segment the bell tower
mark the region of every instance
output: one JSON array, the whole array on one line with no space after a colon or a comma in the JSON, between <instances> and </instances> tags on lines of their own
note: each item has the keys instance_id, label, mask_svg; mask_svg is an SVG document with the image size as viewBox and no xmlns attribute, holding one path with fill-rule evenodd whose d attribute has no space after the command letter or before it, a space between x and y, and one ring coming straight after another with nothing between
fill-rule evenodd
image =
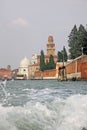
<instances>
[{"instance_id":1,"label":"bell tower","mask_svg":"<svg viewBox=\"0 0 87 130\"><path fill-rule=\"evenodd\" d=\"M55 43L54 45L53 41L54 43L53 36L49 36L48 38L48 42L46 46L47 46L47 55L53 55L54 57L55 53Z\"/></svg>"}]
</instances>

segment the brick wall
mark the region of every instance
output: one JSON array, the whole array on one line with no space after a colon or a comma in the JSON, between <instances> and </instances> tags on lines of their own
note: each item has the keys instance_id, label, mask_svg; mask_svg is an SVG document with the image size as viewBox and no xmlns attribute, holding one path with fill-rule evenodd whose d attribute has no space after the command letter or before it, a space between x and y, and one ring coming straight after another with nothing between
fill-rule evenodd
<instances>
[{"instance_id":1,"label":"brick wall","mask_svg":"<svg viewBox=\"0 0 87 130\"><path fill-rule=\"evenodd\" d=\"M75 73L75 67L76 63L74 62L71 63L66 65L66 73L68 74Z\"/></svg>"},{"instance_id":2,"label":"brick wall","mask_svg":"<svg viewBox=\"0 0 87 130\"><path fill-rule=\"evenodd\" d=\"M83 79L87 79L87 62L84 58L84 61L82 63L81 72L81 76Z\"/></svg>"},{"instance_id":3,"label":"brick wall","mask_svg":"<svg viewBox=\"0 0 87 130\"><path fill-rule=\"evenodd\" d=\"M81 56L77 58L70 63L66 65L66 73L68 74L78 74L76 73L80 74L81 72L81 76L79 77L86 79L87 79L87 55L85 56ZM72 75L72 76L73 76L74 75Z\"/></svg>"},{"instance_id":4,"label":"brick wall","mask_svg":"<svg viewBox=\"0 0 87 130\"><path fill-rule=\"evenodd\" d=\"M56 69L52 69L54 70L46 70L42 72L41 71L35 72L35 77L56 77Z\"/></svg>"}]
</instances>

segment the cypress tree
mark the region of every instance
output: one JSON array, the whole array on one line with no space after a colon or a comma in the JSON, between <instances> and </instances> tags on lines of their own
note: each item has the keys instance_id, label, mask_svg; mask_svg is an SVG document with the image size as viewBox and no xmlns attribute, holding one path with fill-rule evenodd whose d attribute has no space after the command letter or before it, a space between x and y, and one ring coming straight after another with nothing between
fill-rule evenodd
<instances>
[{"instance_id":1,"label":"cypress tree","mask_svg":"<svg viewBox=\"0 0 87 130\"><path fill-rule=\"evenodd\" d=\"M43 71L44 71L45 67L44 54L43 50L41 50L40 61L40 70Z\"/></svg>"},{"instance_id":2,"label":"cypress tree","mask_svg":"<svg viewBox=\"0 0 87 130\"><path fill-rule=\"evenodd\" d=\"M56 65L55 65L53 56L51 55L50 54L49 65L49 69L55 69Z\"/></svg>"},{"instance_id":3,"label":"cypress tree","mask_svg":"<svg viewBox=\"0 0 87 130\"><path fill-rule=\"evenodd\" d=\"M67 52L65 47L64 45L63 50L59 51L58 52L58 62L64 62L62 61L66 62L67 60Z\"/></svg>"},{"instance_id":4,"label":"cypress tree","mask_svg":"<svg viewBox=\"0 0 87 130\"><path fill-rule=\"evenodd\" d=\"M64 58L63 59L65 63L67 60L67 52L65 46L63 48L63 52Z\"/></svg>"},{"instance_id":5,"label":"cypress tree","mask_svg":"<svg viewBox=\"0 0 87 130\"><path fill-rule=\"evenodd\" d=\"M63 57L62 52L58 51L58 62L63 62Z\"/></svg>"}]
</instances>

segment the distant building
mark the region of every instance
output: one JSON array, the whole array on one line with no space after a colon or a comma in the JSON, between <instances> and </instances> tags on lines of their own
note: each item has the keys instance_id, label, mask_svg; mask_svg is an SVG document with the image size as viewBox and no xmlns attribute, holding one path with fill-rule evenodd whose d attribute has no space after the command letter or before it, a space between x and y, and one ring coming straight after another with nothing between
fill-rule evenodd
<instances>
[{"instance_id":1,"label":"distant building","mask_svg":"<svg viewBox=\"0 0 87 130\"><path fill-rule=\"evenodd\" d=\"M30 65L29 66L29 79L35 78L35 72L39 71L40 67L38 63Z\"/></svg>"},{"instance_id":2,"label":"distant building","mask_svg":"<svg viewBox=\"0 0 87 130\"><path fill-rule=\"evenodd\" d=\"M32 65L37 63L37 54L33 54L31 58L31 63Z\"/></svg>"},{"instance_id":3,"label":"distant building","mask_svg":"<svg viewBox=\"0 0 87 130\"><path fill-rule=\"evenodd\" d=\"M29 67L29 77L32 78L30 77L35 78L39 77L39 78L43 76L41 75L42 73L40 71L40 55L33 55L32 60L33 65L32 63ZM57 63L58 57L55 53L55 46L53 38L53 36L49 36L48 39L48 43L46 45L46 51L47 51L45 56L44 54L44 57L45 63L49 63L50 55L52 55L54 59L54 62ZM46 75L48 78L50 74L50 78L54 78L56 76L53 76L57 74L55 72L57 71L53 70L52 73L49 69L49 71L45 71L43 74L46 78Z\"/></svg>"},{"instance_id":4,"label":"distant building","mask_svg":"<svg viewBox=\"0 0 87 130\"><path fill-rule=\"evenodd\" d=\"M18 70L17 77L15 78L20 79L28 79L29 77L29 60L25 57L20 63L19 69Z\"/></svg>"},{"instance_id":5,"label":"distant building","mask_svg":"<svg viewBox=\"0 0 87 130\"><path fill-rule=\"evenodd\" d=\"M49 36L48 39L48 43L46 45L46 49L47 53L48 54L44 55L45 60L44 58L46 64L47 63L49 62L50 55L52 55L54 59L54 62L57 63L58 59L58 57L55 53L55 42L54 44L53 36ZM41 64L40 63L40 55L38 55L37 58L37 63Z\"/></svg>"},{"instance_id":6,"label":"distant building","mask_svg":"<svg viewBox=\"0 0 87 130\"><path fill-rule=\"evenodd\" d=\"M10 79L12 78L12 71L9 69L5 68L1 68L0 71L0 79L4 80L5 79L9 80Z\"/></svg>"}]
</instances>

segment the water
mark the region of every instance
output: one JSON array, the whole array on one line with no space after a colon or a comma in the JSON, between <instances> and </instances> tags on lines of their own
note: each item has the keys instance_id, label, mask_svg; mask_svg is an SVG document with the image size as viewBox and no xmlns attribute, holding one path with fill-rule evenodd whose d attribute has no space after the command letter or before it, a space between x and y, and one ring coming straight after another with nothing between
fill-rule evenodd
<instances>
[{"instance_id":1,"label":"water","mask_svg":"<svg viewBox=\"0 0 87 130\"><path fill-rule=\"evenodd\" d=\"M25 81L7 81L6 86L4 86L4 91L0 86L0 130L87 130L87 81L81 82L83 81L79 81L71 82L70 81L64 82L59 82L55 80L31 80L27 81L23 80Z\"/></svg>"}]
</instances>

